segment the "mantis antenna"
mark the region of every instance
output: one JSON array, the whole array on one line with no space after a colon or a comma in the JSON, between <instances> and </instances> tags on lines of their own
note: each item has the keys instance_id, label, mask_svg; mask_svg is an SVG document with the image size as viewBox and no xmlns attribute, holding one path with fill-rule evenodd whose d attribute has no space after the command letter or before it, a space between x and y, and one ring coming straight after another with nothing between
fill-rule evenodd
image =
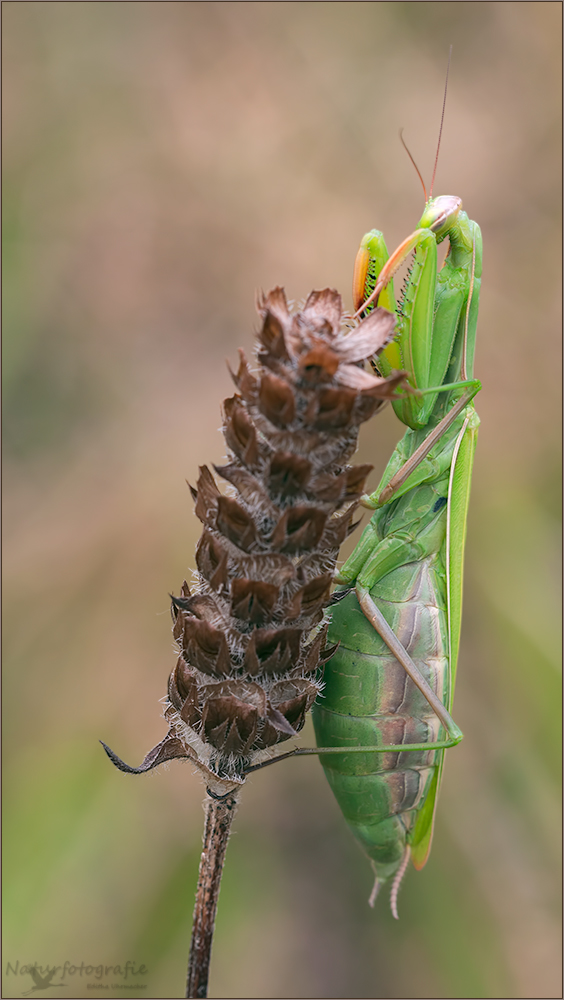
<instances>
[{"instance_id":1,"label":"mantis antenna","mask_svg":"<svg viewBox=\"0 0 564 1000\"><path fill-rule=\"evenodd\" d=\"M444 120L448 84L448 80L452 50L452 44L449 49L449 52L445 82L443 101L440 125L437 147L429 195L427 195L426 187L423 178L414 158L409 149L403 137L403 128L399 130L399 138L415 169L424 190L425 204L431 201L437 168Z\"/></svg>"},{"instance_id":2,"label":"mantis antenna","mask_svg":"<svg viewBox=\"0 0 564 1000\"><path fill-rule=\"evenodd\" d=\"M435 161L429 195L429 200L431 200L435 179L437 167L442 134L446 102L450 64L452 52L452 44L449 49L449 52L446 75L442 110L440 126Z\"/></svg>"},{"instance_id":3,"label":"mantis antenna","mask_svg":"<svg viewBox=\"0 0 564 1000\"><path fill-rule=\"evenodd\" d=\"M399 136L400 140L412 163L416 171L424 191L425 203L428 201L425 183L413 156L412 155L403 137L403 128L399 130Z\"/></svg>"}]
</instances>

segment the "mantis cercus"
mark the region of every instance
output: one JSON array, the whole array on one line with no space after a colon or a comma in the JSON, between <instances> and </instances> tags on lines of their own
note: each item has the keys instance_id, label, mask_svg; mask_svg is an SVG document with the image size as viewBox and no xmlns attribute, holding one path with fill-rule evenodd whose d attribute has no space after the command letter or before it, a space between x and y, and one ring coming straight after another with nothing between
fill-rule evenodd
<instances>
[{"instance_id":1,"label":"mantis cercus","mask_svg":"<svg viewBox=\"0 0 564 1000\"><path fill-rule=\"evenodd\" d=\"M463 735L450 716L460 637L463 557L471 473L479 420L471 400L481 386L472 376L481 270L482 246L479 226L467 217L457 196L427 197L424 213L416 229L389 258L382 234L374 229L363 238L357 257L353 292L358 316L379 302L397 315L397 336L377 360L381 374L404 368L414 392L393 404L397 416L409 428L393 453L378 488L360 502L375 512L357 547L340 572L328 638L341 646L325 667L325 694L312 710L323 768L350 827L372 861L376 877L371 905L382 883L392 877L391 906L397 918L397 892L410 858L418 870L424 866L429 853L445 749L458 743ZM416 256L398 308L395 304L391 277L412 249ZM451 248L437 276L437 244L447 237ZM327 747L347 747L349 754L327 755Z\"/></svg>"}]
</instances>

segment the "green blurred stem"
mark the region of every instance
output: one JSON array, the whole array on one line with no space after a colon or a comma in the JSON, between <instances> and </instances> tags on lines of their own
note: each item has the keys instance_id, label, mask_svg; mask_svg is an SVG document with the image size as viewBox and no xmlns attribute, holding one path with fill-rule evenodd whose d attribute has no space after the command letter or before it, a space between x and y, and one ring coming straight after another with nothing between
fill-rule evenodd
<instances>
[{"instance_id":1,"label":"green blurred stem","mask_svg":"<svg viewBox=\"0 0 564 1000\"><path fill-rule=\"evenodd\" d=\"M232 822L237 810L239 789L230 792L223 796L217 796L209 791L204 803L206 808L202 852L193 918L192 934L185 997L190 998L207 998L209 968L218 898L226 850Z\"/></svg>"}]
</instances>

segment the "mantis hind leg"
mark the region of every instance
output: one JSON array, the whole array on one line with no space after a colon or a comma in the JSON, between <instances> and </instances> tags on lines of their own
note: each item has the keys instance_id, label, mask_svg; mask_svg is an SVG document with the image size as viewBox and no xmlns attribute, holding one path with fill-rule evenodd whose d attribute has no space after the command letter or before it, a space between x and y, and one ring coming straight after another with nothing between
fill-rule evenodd
<instances>
[{"instance_id":1,"label":"mantis hind leg","mask_svg":"<svg viewBox=\"0 0 564 1000\"><path fill-rule=\"evenodd\" d=\"M359 604L366 618L380 636L414 683L421 692L441 722L449 736L449 745L455 745L462 740L463 734L408 653L395 634L371 597L367 589L357 584L356 591ZM437 744L429 743L426 748L433 749ZM401 750L410 749L408 745L402 746ZM440 741L443 748L446 741Z\"/></svg>"}]
</instances>

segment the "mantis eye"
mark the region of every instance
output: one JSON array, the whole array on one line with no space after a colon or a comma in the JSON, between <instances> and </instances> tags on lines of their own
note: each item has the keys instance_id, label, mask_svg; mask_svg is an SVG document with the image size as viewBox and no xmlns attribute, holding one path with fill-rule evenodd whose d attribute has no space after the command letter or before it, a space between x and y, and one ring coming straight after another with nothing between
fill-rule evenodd
<instances>
[{"instance_id":1,"label":"mantis eye","mask_svg":"<svg viewBox=\"0 0 564 1000\"><path fill-rule=\"evenodd\" d=\"M426 207L419 223L419 228L428 228L440 238L445 235L448 230L455 222L462 208L462 201L458 196L440 196L430 201Z\"/></svg>"}]
</instances>

